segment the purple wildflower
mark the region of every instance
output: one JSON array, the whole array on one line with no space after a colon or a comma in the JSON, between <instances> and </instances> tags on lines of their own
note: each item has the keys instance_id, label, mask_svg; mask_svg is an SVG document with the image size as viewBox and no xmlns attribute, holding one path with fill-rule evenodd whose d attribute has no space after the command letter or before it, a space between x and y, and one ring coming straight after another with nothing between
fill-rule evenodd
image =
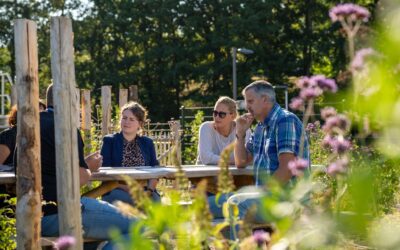
<instances>
[{"instance_id":1,"label":"purple wildflower","mask_svg":"<svg viewBox=\"0 0 400 250\"><path fill-rule=\"evenodd\" d=\"M329 15L332 21L332 22L341 21L339 20L349 19L352 21L356 21L361 20L359 21L367 22L370 16L369 10L365 8L355 4L349 3L345 3L347 4L340 4L334 7L329 11Z\"/></svg>"},{"instance_id":2,"label":"purple wildflower","mask_svg":"<svg viewBox=\"0 0 400 250\"><path fill-rule=\"evenodd\" d=\"M342 154L349 150L351 146L351 145L350 141L347 140L340 137L336 139L332 139L328 141L329 144L332 149L332 151L338 154Z\"/></svg>"},{"instance_id":3,"label":"purple wildflower","mask_svg":"<svg viewBox=\"0 0 400 250\"><path fill-rule=\"evenodd\" d=\"M264 244L268 244L270 240L270 234L262 230L255 230L253 234L253 239L256 243L258 247L262 247Z\"/></svg>"},{"instance_id":4,"label":"purple wildflower","mask_svg":"<svg viewBox=\"0 0 400 250\"><path fill-rule=\"evenodd\" d=\"M328 135L326 135L322 141L322 146L326 148L329 148L332 143L333 139L334 141L334 137L332 137L329 133Z\"/></svg>"},{"instance_id":5,"label":"purple wildflower","mask_svg":"<svg viewBox=\"0 0 400 250\"><path fill-rule=\"evenodd\" d=\"M326 121L324 127L323 125L323 130L327 133L338 132L338 130L343 133L344 132L348 131L350 127L350 122L345 115L339 114L339 115L328 117Z\"/></svg>"},{"instance_id":6,"label":"purple wildflower","mask_svg":"<svg viewBox=\"0 0 400 250\"><path fill-rule=\"evenodd\" d=\"M292 174L292 175L296 176L299 176L303 171L304 170L309 166L309 162L307 160L303 159L300 158L293 161L291 161L288 163L288 167Z\"/></svg>"},{"instance_id":7,"label":"purple wildflower","mask_svg":"<svg viewBox=\"0 0 400 250\"><path fill-rule=\"evenodd\" d=\"M323 120L327 120L330 117L337 115L337 112L335 108L331 107L327 107L323 109L322 109L320 113L321 113L321 116Z\"/></svg>"},{"instance_id":8,"label":"purple wildflower","mask_svg":"<svg viewBox=\"0 0 400 250\"><path fill-rule=\"evenodd\" d=\"M343 173L346 171L346 168L348 164L348 162L347 158L342 158L344 159L339 159L336 161L330 164L327 169L327 173L332 176L335 176L336 174Z\"/></svg>"},{"instance_id":9,"label":"purple wildflower","mask_svg":"<svg viewBox=\"0 0 400 250\"><path fill-rule=\"evenodd\" d=\"M327 91L329 91L333 93L335 93L337 90L337 86L335 80L328 78L322 75L316 75L311 78L312 82L313 80L322 90Z\"/></svg>"},{"instance_id":10,"label":"purple wildflower","mask_svg":"<svg viewBox=\"0 0 400 250\"><path fill-rule=\"evenodd\" d=\"M300 91L300 97L305 100L309 100L315 98L319 96L323 93L322 89L321 89L318 87L315 87L311 88L305 88Z\"/></svg>"},{"instance_id":11,"label":"purple wildflower","mask_svg":"<svg viewBox=\"0 0 400 250\"><path fill-rule=\"evenodd\" d=\"M365 62L365 58L372 55L376 54L376 52L371 48L364 48L357 51L355 56L352 62L351 63L351 69L357 71L361 70L364 68Z\"/></svg>"},{"instance_id":12,"label":"purple wildflower","mask_svg":"<svg viewBox=\"0 0 400 250\"><path fill-rule=\"evenodd\" d=\"M310 77L305 76L300 78L296 81L296 86L300 89L308 88L316 86L315 85L315 84L311 79Z\"/></svg>"},{"instance_id":13,"label":"purple wildflower","mask_svg":"<svg viewBox=\"0 0 400 250\"><path fill-rule=\"evenodd\" d=\"M313 123L308 123L306 127L306 131L313 132L315 132L316 128L316 125Z\"/></svg>"},{"instance_id":14,"label":"purple wildflower","mask_svg":"<svg viewBox=\"0 0 400 250\"><path fill-rule=\"evenodd\" d=\"M62 236L57 239L53 246L54 249L61 250L67 249L75 245L76 244L76 240L75 238L71 236L65 235L66 236Z\"/></svg>"},{"instance_id":15,"label":"purple wildflower","mask_svg":"<svg viewBox=\"0 0 400 250\"><path fill-rule=\"evenodd\" d=\"M303 99L296 97L292 99L290 105L289 105L292 110L303 110L304 108L304 103Z\"/></svg>"}]
</instances>

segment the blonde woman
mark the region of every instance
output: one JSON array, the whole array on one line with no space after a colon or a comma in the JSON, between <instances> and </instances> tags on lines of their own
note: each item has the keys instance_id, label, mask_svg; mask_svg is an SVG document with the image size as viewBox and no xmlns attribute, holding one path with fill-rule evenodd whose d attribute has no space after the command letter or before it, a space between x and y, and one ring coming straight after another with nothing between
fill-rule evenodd
<instances>
[{"instance_id":1,"label":"blonde woman","mask_svg":"<svg viewBox=\"0 0 400 250\"><path fill-rule=\"evenodd\" d=\"M218 164L222 150L236 139L236 125L235 120L237 116L236 102L232 99L226 96L221 96L215 104L213 112L213 121L208 121L201 124L199 131L198 157L196 164L214 165ZM229 164L234 164L233 152L230 157ZM250 137L251 133L248 129L246 135L246 142Z\"/></svg>"}]
</instances>

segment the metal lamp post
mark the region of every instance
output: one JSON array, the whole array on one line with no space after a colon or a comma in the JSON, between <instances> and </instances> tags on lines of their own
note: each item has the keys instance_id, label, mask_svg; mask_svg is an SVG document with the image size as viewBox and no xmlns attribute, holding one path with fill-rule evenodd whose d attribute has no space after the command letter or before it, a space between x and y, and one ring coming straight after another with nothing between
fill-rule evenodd
<instances>
[{"instance_id":1,"label":"metal lamp post","mask_svg":"<svg viewBox=\"0 0 400 250\"><path fill-rule=\"evenodd\" d=\"M233 99L236 100L237 100L237 84L236 65L236 60L237 54L238 52L246 55L253 54L254 52L254 51L249 49L243 48L239 48L233 47L231 52L232 54L232 72L233 90Z\"/></svg>"}]
</instances>

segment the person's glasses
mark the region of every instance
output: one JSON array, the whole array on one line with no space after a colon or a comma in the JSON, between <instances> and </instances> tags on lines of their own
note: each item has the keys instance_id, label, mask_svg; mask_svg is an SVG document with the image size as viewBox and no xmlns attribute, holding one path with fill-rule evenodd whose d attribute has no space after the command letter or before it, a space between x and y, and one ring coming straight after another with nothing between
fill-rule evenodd
<instances>
[{"instance_id":1,"label":"person's glasses","mask_svg":"<svg viewBox=\"0 0 400 250\"><path fill-rule=\"evenodd\" d=\"M216 117L218 116L222 119L226 117L227 113L225 112L219 112L215 110L213 112L213 116Z\"/></svg>"}]
</instances>

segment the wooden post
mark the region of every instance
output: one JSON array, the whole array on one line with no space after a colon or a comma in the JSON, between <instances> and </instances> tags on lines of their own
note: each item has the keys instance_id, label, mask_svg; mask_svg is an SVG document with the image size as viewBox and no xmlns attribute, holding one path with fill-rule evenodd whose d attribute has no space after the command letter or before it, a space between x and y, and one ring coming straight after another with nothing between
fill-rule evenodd
<instances>
[{"instance_id":1,"label":"wooden post","mask_svg":"<svg viewBox=\"0 0 400 250\"><path fill-rule=\"evenodd\" d=\"M128 98L128 89L120 89L119 92L119 106L120 110L127 102Z\"/></svg>"},{"instance_id":2,"label":"wooden post","mask_svg":"<svg viewBox=\"0 0 400 250\"><path fill-rule=\"evenodd\" d=\"M15 43L16 83L19 89L18 94L17 133L17 143L18 147L17 152L18 157L17 161L18 165L17 170L17 199L18 199L16 211L17 224L17 249L40 249L41 212L41 170L39 116L39 104L38 64L37 43L37 30L36 23L32 21L24 19L17 19L14 25Z\"/></svg>"},{"instance_id":3,"label":"wooden post","mask_svg":"<svg viewBox=\"0 0 400 250\"><path fill-rule=\"evenodd\" d=\"M88 90L84 89L86 90L81 90L81 94L82 112L81 110L82 116L82 124L81 126L83 130L89 130L90 132L91 126L91 109L90 94L90 90Z\"/></svg>"},{"instance_id":4,"label":"wooden post","mask_svg":"<svg viewBox=\"0 0 400 250\"><path fill-rule=\"evenodd\" d=\"M18 91L17 93L18 89L17 84L16 82L15 84L11 85L11 106L17 105L18 95Z\"/></svg>"},{"instance_id":5,"label":"wooden post","mask_svg":"<svg viewBox=\"0 0 400 250\"><path fill-rule=\"evenodd\" d=\"M50 34L51 42L51 66L53 82L54 111L55 117L55 135L57 186L59 230L61 235L69 235L75 237L77 245L73 249L82 249L82 232L80 196L79 169L76 117L75 112L77 109L75 82L74 55L72 25L71 20L66 17L51 17L51 30Z\"/></svg>"},{"instance_id":6,"label":"wooden post","mask_svg":"<svg viewBox=\"0 0 400 250\"><path fill-rule=\"evenodd\" d=\"M75 88L75 94L74 98L77 105L75 105L76 110L74 111L76 118L76 126L78 129L81 128L81 122L80 103L81 98L80 97L80 89L76 87Z\"/></svg>"},{"instance_id":7,"label":"wooden post","mask_svg":"<svg viewBox=\"0 0 400 250\"><path fill-rule=\"evenodd\" d=\"M138 86L136 85L131 85L129 88L129 101L133 101L138 102L139 100L138 90Z\"/></svg>"},{"instance_id":8,"label":"wooden post","mask_svg":"<svg viewBox=\"0 0 400 250\"><path fill-rule=\"evenodd\" d=\"M109 132L111 121L111 86L102 86L101 91L101 96L102 116L102 135L104 136L108 134L109 134Z\"/></svg>"},{"instance_id":9,"label":"wooden post","mask_svg":"<svg viewBox=\"0 0 400 250\"><path fill-rule=\"evenodd\" d=\"M168 122L170 127L172 138L173 136L174 147L175 145L176 149L177 158L180 164L181 164L182 159L181 155L181 151L180 134L180 122L178 121L172 120Z\"/></svg>"},{"instance_id":10,"label":"wooden post","mask_svg":"<svg viewBox=\"0 0 400 250\"><path fill-rule=\"evenodd\" d=\"M82 108L81 112L82 116L82 123L81 127L83 131L84 136L85 150L84 149L86 155L87 154L91 152L91 143L90 145L91 137L90 131L91 129L91 105L90 94L90 90L81 90L81 98Z\"/></svg>"}]
</instances>

